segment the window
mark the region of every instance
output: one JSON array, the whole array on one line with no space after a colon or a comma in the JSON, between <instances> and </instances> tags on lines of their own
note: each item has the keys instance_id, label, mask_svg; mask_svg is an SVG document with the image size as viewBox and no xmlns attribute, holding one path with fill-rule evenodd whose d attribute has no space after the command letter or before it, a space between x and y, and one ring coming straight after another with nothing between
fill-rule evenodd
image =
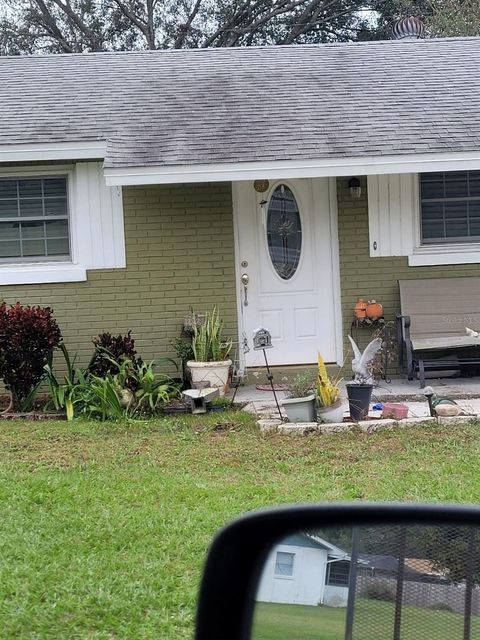
<instances>
[{"instance_id":1,"label":"window","mask_svg":"<svg viewBox=\"0 0 480 640\"><path fill-rule=\"evenodd\" d=\"M442 172L421 174L420 182L421 202L421 222L422 244L428 244L452 242L480 241L480 171L464 171L462 172Z\"/></svg>"},{"instance_id":2,"label":"window","mask_svg":"<svg viewBox=\"0 0 480 640\"><path fill-rule=\"evenodd\" d=\"M285 280L292 278L297 269L300 257L302 238L301 220L298 206L293 192L286 186L282 184L275 189L269 202L267 217L267 240L269 253L274 269L281 278Z\"/></svg>"},{"instance_id":3,"label":"window","mask_svg":"<svg viewBox=\"0 0 480 640\"><path fill-rule=\"evenodd\" d=\"M286 552L277 552L276 556L275 571L275 576L289 577L293 577L293 572L294 558L295 554Z\"/></svg>"},{"instance_id":4,"label":"window","mask_svg":"<svg viewBox=\"0 0 480 640\"><path fill-rule=\"evenodd\" d=\"M350 564L348 561L336 561L338 562L333 562L328 565L328 572L326 584L332 586L348 587Z\"/></svg>"},{"instance_id":5,"label":"window","mask_svg":"<svg viewBox=\"0 0 480 640\"><path fill-rule=\"evenodd\" d=\"M51 260L55 261L68 259L70 255L69 224L67 189L67 179L64 175L54 177L0 178L0 262Z\"/></svg>"}]
</instances>

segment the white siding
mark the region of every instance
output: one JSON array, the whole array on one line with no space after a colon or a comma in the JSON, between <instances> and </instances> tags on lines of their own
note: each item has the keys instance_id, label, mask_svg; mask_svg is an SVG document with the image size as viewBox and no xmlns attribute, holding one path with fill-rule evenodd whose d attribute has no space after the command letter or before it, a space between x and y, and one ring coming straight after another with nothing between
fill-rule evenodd
<instances>
[{"instance_id":1,"label":"white siding","mask_svg":"<svg viewBox=\"0 0 480 640\"><path fill-rule=\"evenodd\" d=\"M120 187L106 187L102 164L98 162L85 162L76 164L72 177L72 226L73 262L80 265L86 269L121 268L126 266L122 196Z\"/></svg>"},{"instance_id":2,"label":"white siding","mask_svg":"<svg viewBox=\"0 0 480 640\"><path fill-rule=\"evenodd\" d=\"M370 239L370 253L371 257L396 256L408 256L412 254L416 243L416 227L419 217L418 174L389 174L368 176L367 182L368 188L369 227Z\"/></svg>"},{"instance_id":3,"label":"white siding","mask_svg":"<svg viewBox=\"0 0 480 640\"><path fill-rule=\"evenodd\" d=\"M323 602L326 606L342 608L340 607L346 607L348 602L348 587L343 587L330 585L326 585L324 593L324 602Z\"/></svg>"},{"instance_id":4,"label":"white siding","mask_svg":"<svg viewBox=\"0 0 480 640\"><path fill-rule=\"evenodd\" d=\"M69 217L71 248L71 260L63 261L18 262L4 263L0 264L0 285L36 284L86 281L88 269L121 268L126 267L122 193L120 187L106 187L102 162L81 162L74 165L53 165L29 167L10 167L0 172L1 177L64 175L68 177L69 191Z\"/></svg>"},{"instance_id":5,"label":"white siding","mask_svg":"<svg viewBox=\"0 0 480 640\"><path fill-rule=\"evenodd\" d=\"M324 549L290 545L277 545L270 554L265 564L257 593L257 601L290 604L317 605L323 601L327 558L327 553ZM293 577L275 576L275 569L276 555L277 551L295 553Z\"/></svg>"}]
</instances>

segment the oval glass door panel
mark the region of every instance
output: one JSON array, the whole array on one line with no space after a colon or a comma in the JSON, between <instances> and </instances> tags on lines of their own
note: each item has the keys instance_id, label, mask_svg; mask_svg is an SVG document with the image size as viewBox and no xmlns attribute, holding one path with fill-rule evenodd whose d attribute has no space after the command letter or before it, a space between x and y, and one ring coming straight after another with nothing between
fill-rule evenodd
<instances>
[{"instance_id":1,"label":"oval glass door panel","mask_svg":"<svg viewBox=\"0 0 480 640\"><path fill-rule=\"evenodd\" d=\"M273 265L277 273L282 279L287 280L293 276L297 269L300 258L302 242L302 233L301 220L298 205L293 192L285 185L280 185L274 190L269 203L267 217L267 237L269 254Z\"/></svg>"}]
</instances>

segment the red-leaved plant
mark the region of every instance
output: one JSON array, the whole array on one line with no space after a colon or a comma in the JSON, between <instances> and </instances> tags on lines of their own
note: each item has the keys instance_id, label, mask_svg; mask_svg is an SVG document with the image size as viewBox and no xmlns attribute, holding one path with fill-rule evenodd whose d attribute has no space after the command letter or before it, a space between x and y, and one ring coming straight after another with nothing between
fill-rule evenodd
<instances>
[{"instance_id":1,"label":"red-leaved plant","mask_svg":"<svg viewBox=\"0 0 480 640\"><path fill-rule=\"evenodd\" d=\"M114 375L119 372L121 364L126 360L130 361L131 366L136 370L142 365L142 359L138 357L135 348L135 342L131 335L132 331L128 331L125 335L120 334L115 336L107 332L101 334L92 339L95 348L95 352L88 366L88 371L91 375L104 378L109 374ZM136 392L137 387L134 377L127 380L127 386Z\"/></svg>"},{"instance_id":2,"label":"red-leaved plant","mask_svg":"<svg viewBox=\"0 0 480 640\"><path fill-rule=\"evenodd\" d=\"M33 398L33 392L44 375L44 367L51 359L52 350L60 344L62 338L60 330L50 308L24 306L18 303L9 307L4 303L0 303L0 376L11 395L12 410L17 411L29 410Z\"/></svg>"}]
</instances>

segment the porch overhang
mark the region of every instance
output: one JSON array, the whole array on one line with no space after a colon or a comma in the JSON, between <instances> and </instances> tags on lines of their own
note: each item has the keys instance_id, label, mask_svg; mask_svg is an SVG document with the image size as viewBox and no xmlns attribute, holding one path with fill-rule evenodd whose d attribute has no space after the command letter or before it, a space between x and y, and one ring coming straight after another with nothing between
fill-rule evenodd
<instances>
[{"instance_id":1,"label":"porch overhang","mask_svg":"<svg viewBox=\"0 0 480 640\"><path fill-rule=\"evenodd\" d=\"M480 170L480 150L468 152L395 155L386 155L345 158L327 158L307 160L263 161L249 162L160 166L104 168L104 173L107 185L112 186L239 181L245 180L266 179L276 180L290 178L339 177L353 175L374 175L449 171Z\"/></svg>"},{"instance_id":2,"label":"porch overhang","mask_svg":"<svg viewBox=\"0 0 480 640\"><path fill-rule=\"evenodd\" d=\"M90 141L43 142L12 144L0 144L0 163L36 162L71 160L83 160L104 159L106 151L106 143L98 140Z\"/></svg>"}]
</instances>

